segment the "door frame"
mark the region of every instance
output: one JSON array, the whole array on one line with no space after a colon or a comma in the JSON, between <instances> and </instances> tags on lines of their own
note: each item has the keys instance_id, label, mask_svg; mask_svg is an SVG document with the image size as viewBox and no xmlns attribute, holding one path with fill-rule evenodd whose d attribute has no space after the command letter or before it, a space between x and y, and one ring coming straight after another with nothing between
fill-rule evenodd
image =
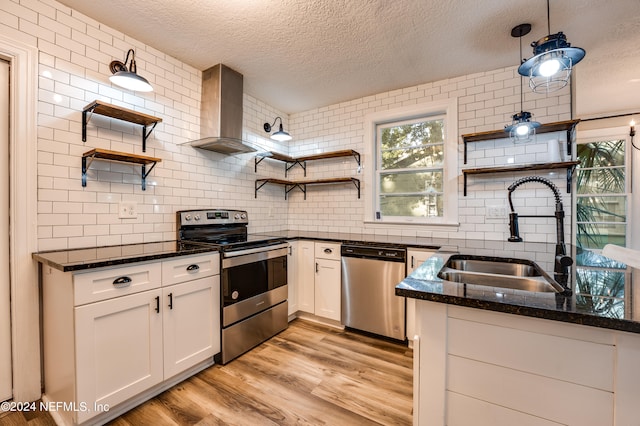
<instances>
[{"instance_id":1,"label":"door frame","mask_svg":"<svg viewBox=\"0 0 640 426\"><path fill-rule=\"evenodd\" d=\"M37 126L38 52L37 48L26 43L0 34L0 56L10 62L10 133L9 137L10 153L9 173L10 177L10 235L14 236L10 241L10 259L13 396L14 401L33 401L41 397L40 329L38 268L31 255L37 248L37 166Z\"/></svg>"}]
</instances>

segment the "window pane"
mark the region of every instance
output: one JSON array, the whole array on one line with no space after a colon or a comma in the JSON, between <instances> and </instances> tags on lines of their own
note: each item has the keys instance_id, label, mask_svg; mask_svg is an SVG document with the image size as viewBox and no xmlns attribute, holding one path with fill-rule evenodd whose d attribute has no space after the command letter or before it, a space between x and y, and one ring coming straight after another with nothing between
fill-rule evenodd
<instances>
[{"instance_id":1,"label":"window pane","mask_svg":"<svg viewBox=\"0 0 640 426\"><path fill-rule=\"evenodd\" d=\"M586 249L581 248L577 251L576 256L576 266L588 266L596 268L618 269L622 270L626 270L626 265L604 256L596 252Z\"/></svg>"},{"instance_id":2,"label":"window pane","mask_svg":"<svg viewBox=\"0 0 640 426\"><path fill-rule=\"evenodd\" d=\"M577 180L578 194L621 193L625 193L625 171L624 167L614 167L612 168L590 169L584 170L578 168Z\"/></svg>"},{"instance_id":3,"label":"window pane","mask_svg":"<svg viewBox=\"0 0 640 426\"><path fill-rule=\"evenodd\" d=\"M415 148L407 149L403 148L390 150L382 152L382 169L394 169L423 167L442 167L444 156L444 144L437 145L431 145L420 148Z\"/></svg>"},{"instance_id":4,"label":"window pane","mask_svg":"<svg viewBox=\"0 0 640 426\"><path fill-rule=\"evenodd\" d=\"M443 198L442 194L429 194L431 195L407 196L393 196L382 195L380 198L380 205L382 216L397 216L420 217L443 217Z\"/></svg>"},{"instance_id":5,"label":"window pane","mask_svg":"<svg viewBox=\"0 0 640 426\"><path fill-rule=\"evenodd\" d=\"M380 190L382 194L401 193L412 193L439 192L443 192L442 171L435 171L433 172L417 172L395 173L385 173L380 175Z\"/></svg>"},{"instance_id":6,"label":"window pane","mask_svg":"<svg viewBox=\"0 0 640 426\"><path fill-rule=\"evenodd\" d=\"M444 119L427 121L416 123L399 125L382 129L381 142L381 149L386 150L394 148L413 148L432 143L442 143L444 140Z\"/></svg>"},{"instance_id":7,"label":"window pane","mask_svg":"<svg viewBox=\"0 0 640 426\"><path fill-rule=\"evenodd\" d=\"M626 222L626 197L622 196L603 196L599 197L577 197L577 222Z\"/></svg>"},{"instance_id":8,"label":"window pane","mask_svg":"<svg viewBox=\"0 0 640 426\"><path fill-rule=\"evenodd\" d=\"M607 244L614 244L622 246L626 246L626 225L622 224L604 224L582 223L577 223L577 243L578 247L594 249L602 249Z\"/></svg>"},{"instance_id":9,"label":"window pane","mask_svg":"<svg viewBox=\"0 0 640 426\"><path fill-rule=\"evenodd\" d=\"M578 144L577 149L577 156L581 163L580 167L586 168L597 167L605 167L620 166L625 164L625 140L613 140L611 141L602 141L583 144Z\"/></svg>"}]
</instances>

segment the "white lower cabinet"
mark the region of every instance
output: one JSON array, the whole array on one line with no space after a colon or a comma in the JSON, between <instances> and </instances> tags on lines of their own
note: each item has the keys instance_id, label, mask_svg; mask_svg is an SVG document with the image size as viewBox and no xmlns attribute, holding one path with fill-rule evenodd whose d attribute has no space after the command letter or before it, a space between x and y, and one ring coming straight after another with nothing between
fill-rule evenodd
<instances>
[{"instance_id":1,"label":"white lower cabinet","mask_svg":"<svg viewBox=\"0 0 640 426\"><path fill-rule=\"evenodd\" d=\"M90 402L89 410L79 410L77 422L81 423L97 414L126 400L161 382L163 378L163 326L162 315L156 312L156 307L160 302L161 290L157 289L85 305L75 308L75 322L77 402Z\"/></svg>"},{"instance_id":2,"label":"white lower cabinet","mask_svg":"<svg viewBox=\"0 0 640 426\"><path fill-rule=\"evenodd\" d=\"M632 389L621 383L616 371L623 363L619 354L625 352L617 333L609 330L418 300L417 305L417 338L414 345L414 425L460 425L495 426L530 425L621 426L628 421L631 410L620 403L627 396L634 395L637 401L639 385ZM635 382L640 376L635 367L627 372ZM626 419L621 424L615 418Z\"/></svg>"},{"instance_id":3,"label":"white lower cabinet","mask_svg":"<svg viewBox=\"0 0 640 426\"><path fill-rule=\"evenodd\" d=\"M131 400L159 392L164 384L184 379L196 368L202 368L213 363L213 356L220 351L220 291L219 256L217 253L176 258L170 260L106 268L80 273L66 273L43 266L43 282L44 400L68 404L76 409L51 412L58 424L101 423L118 404L131 404ZM90 292L77 287L91 286Z\"/></svg>"},{"instance_id":4,"label":"white lower cabinet","mask_svg":"<svg viewBox=\"0 0 640 426\"><path fill-rule=\"evenodd\" d=\"M220 316L219 312L220 300L219 275L209 278L204 278L163 288L163 299L165 304L162 308L163 331L164 378L167 379L202 361L213 357L221 349L219 336L220 332Z\"/></svg>"},{"instance_id":5,"label":"white lower cabinet","mask_svg":"<svg viewBox=\"0 0 640 426\"><path fill-rule=\"evenodd\" d=\"M340 244L327 242L299 240L298 245L297 269L298 283L298 310L308 313L324 318L339 322L341 315L341 279Z\"/></svg>"},{"instance_id":6,"label":"white lower cabinet","mask_svg":"<svg viewBox=\"0 0 640 426\"><path fill-rule=\"evenodd\" d=\"M337 321L341 321L341 268L340 261L324 259L315 259L314 310L315 315Z\"/></svg>"}]
</instances>

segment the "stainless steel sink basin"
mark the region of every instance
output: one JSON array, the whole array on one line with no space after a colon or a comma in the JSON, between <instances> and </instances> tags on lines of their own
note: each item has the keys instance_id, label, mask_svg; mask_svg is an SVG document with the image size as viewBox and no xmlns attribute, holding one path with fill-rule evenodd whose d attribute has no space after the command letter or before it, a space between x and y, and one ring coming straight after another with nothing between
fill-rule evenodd
<instances>
[{"instance_id":1,"label":"stainless steel sink basin","mask_svg":"<svg viewBox=\"0 0 640 426\"><path fill-rule=\"evenodd\" d=\"M445 280L462 283L536 292L561 292L565 289L547 274L534 262L530 260L466 255L452 255L439 272L438 277Z\"/></svg>"}]
</instances>

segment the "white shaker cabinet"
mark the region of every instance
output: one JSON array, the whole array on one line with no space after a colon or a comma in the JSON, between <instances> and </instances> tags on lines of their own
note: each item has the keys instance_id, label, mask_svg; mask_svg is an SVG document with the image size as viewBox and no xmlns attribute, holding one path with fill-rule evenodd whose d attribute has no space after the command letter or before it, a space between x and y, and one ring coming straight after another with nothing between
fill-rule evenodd
<instances>
[{"instance_id":1,"label":"white shaker cabinet","mask_svg":"<svg viewBox=\"0 0 640 426\"><path fill-rule=\"evenodd\" d=\"M314 241L298 240L298 251L296 257L296 264L297 272L296 276L298 288L298 310L304 312L313 314L315 311L315 291L314 252L315 248Z\"/></svg>"},{"instance_id":2,"label":"white shaker cabinet","mask_svg":"<svg viewBox=\"0 0 640 426\"><path fill-rule=\"evenodd\" d=\"M76 375L77 390L76 397L71 399L80 402L90 402L90 410L78 412L77 422L80 423L134 396L163 381L163 364L162 315L155 310L160 303L161 290L157 289L80 306L75 309ZM44 386L49 387L51 381L46 373ZM49 395L48 388L44 392Z\"/></svg>"},{"instance_id":3,"label":"white shaker cabinet","mask_svg":"<svg viewBox=\"0 0 640 426\"><path fill-rule=\"evenodd\" d=\"M339 322L341 314L341 287L340 244L321 241L311 241L299 240L298 244L297 267L298 299L298 310L324 318Z\"/></svg>"},{"instance_id":4,"label":"white shaker cabinet","mask_svg":"<svg viewBox=\"0 0 640 426\"><path fill-rule=\"evenodd\" d=\"M196 371L213 363L213 355L220 351L220 297L219 254L183 256L162 261L135 263L124 266L108 267L74 273L58 271L43 264L43 320L45 400L73 405L79 409L51 412L58 424L101 423L117 414L119 405L128 409L158 393L170 384L177 383Z\"/></svg>"}]
</instances>

